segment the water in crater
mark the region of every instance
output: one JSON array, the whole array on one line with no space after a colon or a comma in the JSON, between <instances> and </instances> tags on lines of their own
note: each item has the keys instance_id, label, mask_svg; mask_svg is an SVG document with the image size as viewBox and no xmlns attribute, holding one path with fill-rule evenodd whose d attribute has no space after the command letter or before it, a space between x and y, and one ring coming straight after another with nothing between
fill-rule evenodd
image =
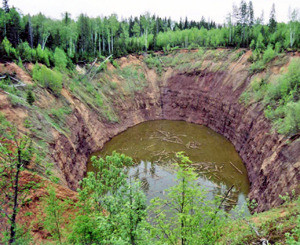
<instances>
[{"instance_id":1,"label":"water in crater","mask_svg":"<svg viewBox=\"0 0 300 245\"><path fill-rule=\"evenodd\" d=\"M166 194L165 190L175 184L175 178L176 174L175 169L172 163L176 162L175 153L183 150L193 163L192 165L195 169L198 175L198 185L206 187L209 191L209 199L214 195L223 196L226 191L233 185L235 186L224 204L224 208L229 211L236 205L241 206L245 204L247 195L249 191L249 183L246 169L242 161L231 142L221 135L204 126L180 121L158 120L141 123L131 128L116 136L104 145L102 150L93 154L103 157L110 154L114 151L125 154L133 158L137 165L127 168L129 176L140 179L148 201L155 197L159 197L163 198ZM88 163L88 171L95 171L90 163Z\"/></svg>"}]
</instances>

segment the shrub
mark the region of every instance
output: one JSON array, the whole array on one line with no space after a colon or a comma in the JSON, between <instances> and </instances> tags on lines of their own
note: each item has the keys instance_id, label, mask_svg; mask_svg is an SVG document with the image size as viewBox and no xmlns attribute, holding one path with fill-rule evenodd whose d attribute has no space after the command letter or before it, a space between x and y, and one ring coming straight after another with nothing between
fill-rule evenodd
<instances>
[{"instance_id":1,"label":"shrub","mask_svg":"<svg viewBox=\"0 0 300 245\"><path fill-rule=\"evenodd\" d=\"M13 59L18 58L18 55L16 49L12 47L12 45L6 37L3 40L1 45L4 50L5 51L8 58L12 58Z\"/></svg>"},{"instance_id":2,"label":"shrub","mask_svg":"<svg viewBox=\"0 0 300 245\"><path fill-rule=\"evenodd\" d=\"M265 64L269 62L275 58L276 56L276 54L275 49L274 51L271 45L269 45L267 49L267 51L266 49L263 55L263 61Z\"/></svg>"},{"instance_id":3,"label":"shrub","mask_svg":"<svg viewBox=\"0 0 300 245\"><path fill-rule=\"evenodd\" d=\"M60 70L64 70L66 67L68 62L67 57L64 51L61 49L57 47L55 50L54 55L54 61L55 67L56 67Z\"/></svg>"},{"instance_id":4,"label":"shrub","mask_svg":"<svg viewBox=\"0 0 300 245\"><path fill-rule=\"evenodd\" d=\"M36 50L31 48L28 43L29 42L24 42L18 45L18 50L22 59L24 59L29 62L35 62L37 58L36 56L37 56Z\"/></svg>"},{"instance_id":5,"label":"shrub","mask_svg":"<svg viewBox=\"0 0 300 245\"><path fill-rule=\"evenodd\" d=\"M43 65L41 66L38 64L36 64L33 69L33 79L38 82L41 86L50 89L55 95L59 95L61 91L62 87L62 75L60 72L52 70Z\"/></svg>"},{"instance_id":6,"label":"shrub","mask_svg":"<svg viewBox=\"0 0 300 245\"><path fill-rule=\"evenodd\" d=\"M31 90L29 90L28 92L27 90L27 95L26 99L29 104L32 105L33 105L33 104L35 101L35 99Z\"/></svg>"},{"instance_id":7,"label":"shrub","mask_svg":"<svg viewBox=\"0 0 300 245\"><path fill-rule=\"evenodd\" d=\"M300 64L300 60L299 58L291 62L288 69L287 73L281 76L275 84L269 84L264 101L265 105L268 105L265 111L265 116L273 121L275 127L279 133L284 134L292 134L297 133L300 129Z\"/></svg>"},{"instance_id":8,"label":"shrub","mask_svg":"<svg viewBox=\"0 0 300 245\"><path fill-rule=\"evenodd\" d=\"M40 44L39 44L36 50L37 57L38 61L44 64L49 67L50 65L49 57L50 55L50 51L46 49L47 50L44 50L42 49Z\"/></svg>"},{"instance_id":9,"label":"shrub","mask_svg":"<svg viewBox=\"0 0 300 245\"><path fill-rule=\"evenodd\" d=\"M154 57L151 55L150 55L144 59L145 62L149 69L151 69L155 68L157 73L160 74L161 74L162 70L162 65L158 57Z\"/></svg>"}]
</instances>

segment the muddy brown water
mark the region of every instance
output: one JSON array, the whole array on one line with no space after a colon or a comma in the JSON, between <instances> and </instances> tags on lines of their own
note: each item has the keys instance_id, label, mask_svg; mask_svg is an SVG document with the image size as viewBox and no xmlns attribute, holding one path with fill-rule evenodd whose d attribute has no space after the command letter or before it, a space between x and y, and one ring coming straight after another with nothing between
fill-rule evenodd
<instances>
[{"instance_id":1,"label":"muddy brown water","mask_svg":"<svg viewBox=\"0 0 300 245\"><path fill-rule=\"evenodd\" d=\"M175 153L183 150L193 163L193 166L198 175L198 185L207 188L210 199L214 195L222 196L234 184L233 190L224 205L225 209L229 211L235 206L245 206L247 195L249 191L249 183L246 169L241 159L232 144L223 136L204 126L180 121L157 120L145 122L135 126L114 137L103 146L102 150L93 154L103 157L110 154L114 151L125 154L133 158L136 163L136 165L127 169L129 176L137 178L141 181L143 190L145 191L148 201L155 197L159 197L164 198L166 194L166 189L175 184L176 171L172 163L176 162ZM95 171L90 163L88 163L88 171Z\"/></svg>"}]
</instances>

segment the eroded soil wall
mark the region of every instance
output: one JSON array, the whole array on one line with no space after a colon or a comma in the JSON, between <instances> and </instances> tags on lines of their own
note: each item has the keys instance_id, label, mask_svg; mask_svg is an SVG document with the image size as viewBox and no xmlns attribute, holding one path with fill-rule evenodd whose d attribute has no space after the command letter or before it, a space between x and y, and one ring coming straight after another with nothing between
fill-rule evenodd
<instances>
[{"instance_id":1,"label":"eroded soil wall","mask_svg":"<svg viewBox=\"0 0 300 245\"><path fill-rule=\"evenodd\" d=\"M86 109L81 102L74 99L75 112L68 120L72 134L70 139L61 134L53 148L53 158L59 163L70 188L74 189L78 188L78 183L83 177L86 171L86 163L90 154L102 147L104 143L114 136L132 126L145 121L159 119L182 120L207 126L229 139L234 145L246 165L251 186L249 197L256 200L258 204L257 211L263 211L278 205L282 202L278 195L296 190L299 182L299 157L300 141L296 137L288 139L273 132L270 123L264 116L262 108L258 103L246 107L238 101L249 82L246 71L241 70L233 75L230 71L216 72L210 72L206 71L189 73L170 72L157 83L155 89L151 87L131 98L127 98L123 103L118 105L119 123L110 123L101 121L93 112Z\"/></svg>"}]
</instances>

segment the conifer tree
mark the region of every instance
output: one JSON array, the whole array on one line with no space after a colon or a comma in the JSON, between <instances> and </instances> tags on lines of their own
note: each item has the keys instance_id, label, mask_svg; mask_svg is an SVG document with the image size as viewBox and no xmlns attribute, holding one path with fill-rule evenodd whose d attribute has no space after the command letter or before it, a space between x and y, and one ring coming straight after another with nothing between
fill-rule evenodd
<instances>
[{"instance_id":1,"label":"conifer tree","mask_svg":"<svg viewBox=\"0 0 300 245\"><path fill-rule=\"evenodd\" d=\"M275 5L273 2L272 7L270 14L269 23L270 32L273 33L275 32L277 24L276 19Z\"/></svg>"},{"instance_id":2,"label":"conifer tree","mask_svg":"<svg viewBox=\"0 0 300 245\"><path fill-rule=\"evenodd\" d=\"M3 0L3 8L6 13L8 13L10 9L9 10L8 0Z\"/></svg>"}]
</instances>

